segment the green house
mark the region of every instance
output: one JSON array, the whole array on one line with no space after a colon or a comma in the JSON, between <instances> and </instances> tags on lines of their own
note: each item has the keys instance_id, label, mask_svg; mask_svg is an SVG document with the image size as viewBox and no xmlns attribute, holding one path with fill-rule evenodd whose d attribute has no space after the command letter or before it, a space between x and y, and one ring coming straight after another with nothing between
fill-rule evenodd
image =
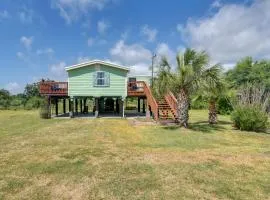
<instances>
[{"instance_id":1,"label":"green house","mask_svg":"<svg viewBox=\"0 0 270 200\"><path fill-rule=\"evenodd\" d=\"M71 98L76 97L96 97L94 98L103 97L114 97L118 98L125 99L127 95L127 75L129 71L128 67L121 66L106 62L97 60L88 62L72 66L66 68L68 75L68 94Z\"/></svg>"},{"instance_id":2,"label":"green house","mask_svg":"<svg viewBox=\"0 0 270 200\"><path fill-rule=\"evenodd\" d=\"M113 116L119 116L123 117L127 114L133 114L126 111L125 113L125 101L128 109L134 107L134 102L136 102L137 113L143 114L149 117L151 113L155 120L162 119L167 119L173 116L176 120L175 99L171 95L167 95L157 101L152 94L150 87L151 80L151 76L132 76L128 67L99 60L94 60L66 67L68 78L68 82L59 82L42 80L39 85L40 94L46 97L48 104L47 108L51 110L51 106L55 107L55 116L59 116L58 107L58 103L62 101L63 109L63 116L69 113L69 117L85 115L84 116L94 115L95 117L108 115ZM131 99L133 106L128 106L127 103L127 98ZM67 105L69 112L67 112ZM66 102L68 99L68 105Z\"/></svg>"},{"instance_id":3,"label":"green house","mask_svg":"<svg viewBox=\"0 0 270 200\"><path fill-rule=\"evenodd\" d=\"M77 100L80 99L89 98L94 99L95 103L95 114L97 115L101 112L111 111L115 111L124 117L124 103L125 99L129 96L136 96L140 98L144 101L145 97L145 93L129 93L128 88L132 89L135 85L130 85L133 87L127 87L131 82L135 82L140 80L144 81L147 79L144 77L128 77L129 69L128 67L110 63L99 60L95 60L87 62L67 67L66 68L68 75L68 95L71 100L77 104ZM139 88L136 84L136 92ZM77 105L74 107L77 108Z\"/></svg>"}]
</instances>

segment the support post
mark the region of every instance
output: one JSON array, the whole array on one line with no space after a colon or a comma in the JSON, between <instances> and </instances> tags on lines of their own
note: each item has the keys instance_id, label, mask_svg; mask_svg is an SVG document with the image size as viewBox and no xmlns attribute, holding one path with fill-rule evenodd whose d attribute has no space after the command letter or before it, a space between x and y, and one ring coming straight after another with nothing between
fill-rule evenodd
<instances>
[{"instance_id":1,"label":"support post","mask_svg":"<svg viewBox=\"0 0 270 200\"><path fill-rule=\"evenodd\" d=\"M96 106L95 114L96 119L99 115L99 99L97 98L95 98L95 108Z\"/></svg>"},{"instance_id":2,"label":"support post","mask_svg":"<svg viewBox=\"0 0 270 200\"><path fill-rule=\"evenodd\" d=\"M148 103L146 99L146 118L149 119L151 118L150 109L150 105L149 107Z\"/></svg>"},{"instance_id":3,"label":"support post","mask_svg":"<svg viewBox=\"0 0 270 200\"><path fill-rule=\"evenodd\" d=\"M75 98L75 110L76 116L78 113L78 100L79 99Z\"/></svg>"},{"instance_id":4,"label":"support post","mask_svg":"<svg viewBox=\"0 0 270 200\"><path fill-rule=\"evenodd\" d=\"M63 112L65 115L66 111L66 99L64 97L63 102Z\"/></svg>"},{"instance_id":5,"label":"support post","mask_svg":"<svg viewBox=\"0 0 270 200\"><path fill-rule=\"evenodd\" d=\"M125 108L124 104L124 100L120 98L119 100L118 98L120 110L120 117L121 115L124 119L125 115L125 111L124 106Z\"/></svg>"},{"instance_id":6,"label":"support post","mask_svg":"<svg viewBox=\"0 0 270 200\"><path fill-rule=\"evenodd\" d=\"M74 117L74 102L73 98L71 99L69 99L70 110L69 108L70 114L69 113L71 119L72 118Z\"/></svg>"},{"instance_id":7,"label":"support post","mask_svg":"<svg viewBox=\"0 0 270 200\"><path fill-rule=\"evenodd\" d=\"M123 111L122 115L123 119L125 116L125 105L124 104L125 100L123 98L122 103L122 113Z\"/></svg>"},{"instance_id":8,"label":"support post","mask_svg":"<svg viewBox=\"0 0 270 200\"><path fill-rule=\"evenodd\" d=\"M89 112L86 110L86 106L87 98L84 98L83 107L83 112L85 113Z\"/></svg>"},{"instance_id":9,"label":"support post","mask_svg":"<svg viewBox=\"0 0 270 200\"><path fill-rule=\"evenodd\" d=\"M140 112L140 97L138 97L138 112Z\"/></svg>"},{"instance_id":10,"label":"support post","mask_svg":"<svg viewBox=\"0 0 270 200\"><path fill-rule=\"evenodd\" d=\"M80 100L80 111L82 115L83 111L83 104L82 106L83 102L81 98Z\"/></svg>"},{"instance_id":11,"label":"support post","mask_svg":"<svg viewBox=\"0 0 270 200\"><path fill-rule=\"evenodd\" d=\"M117 97L116 102L116 113L120 114L118 113L120 113L119 106L120 108L119 103L119 99Z\"/></svg>"},{"instance_id":12,"label":"support post","mask_svg":"<svg viewBox=\"0 0 270 200\"><path fill-rule=\"evenodd\" d=\"M68 107L70 113L71 110L71 99L69 97L68 104L69 102Z\"/></svg>"},{"instance_id":13,"label":"support post","mask_svg":"<svg viewBox=\"0 0 270 200\"><path fill-rule=\"evenodd\" d=\"M51 107L51 96L48 96L48 112L49 110L48 115L49 120L50 119L52 114Z\"/></svg>"},{"instance_id":14,"label":"support post","mask_svg":"<svg viewBox=\"0 0 270 200\"><path fill-rule=\"evenodd\" d=\"M146 113L145 104L146 99L143 99L143 113Z\"/></svg>"},{"instance_id":15,"label":"support post","mask_svg":"<svg viewBox=\"0 0 270 200\"><path fill-rule=\"evenodd\" d=\"M56 96L55 101L55 111L57 117L58 115L58 98Z\"/></svg>"}]
</instances>

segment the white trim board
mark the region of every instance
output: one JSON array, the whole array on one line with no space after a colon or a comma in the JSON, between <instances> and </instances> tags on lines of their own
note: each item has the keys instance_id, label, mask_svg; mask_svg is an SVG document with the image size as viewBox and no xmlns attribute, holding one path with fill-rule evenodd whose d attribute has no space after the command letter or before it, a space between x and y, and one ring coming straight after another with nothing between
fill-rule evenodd
<instances>
[{"instance_id":1,"label":"white trim board","mask_svg":"<svg viewBox=\"0 0 270 200\"><path fill-rule=\"evenodd\" d=\"M97 64L108 66L120 69L127 71L131 70L129 68L129 67L119 65L108 62L103 61L99 60L94 60L90 61L74 65L66 67L65 66L66 71L69 71L75 69L81 68L87 66L89 66Z\"/></svg>"}]
</instances>

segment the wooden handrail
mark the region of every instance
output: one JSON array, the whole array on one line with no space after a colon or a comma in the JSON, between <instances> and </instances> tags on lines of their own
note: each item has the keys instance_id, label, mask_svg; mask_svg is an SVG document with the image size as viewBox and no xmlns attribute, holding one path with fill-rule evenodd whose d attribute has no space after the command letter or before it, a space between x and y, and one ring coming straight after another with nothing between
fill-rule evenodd
<instances>
[{"instance_id":1,"label":"wooden handrail","mask_svg":"<svg viewBox=\"0 0 270 200\"><path fill-rule=\"evenodd\" d=\"M144 91L147 98L147 101L151 108L152 113L153 113L155 121L156 120L158 120L159 116L158 104L157 103L155 99L152 94L151 90L148 85L149 84L147 84L144 82L143 81L144 87Z\"/></svg>"},{"instance_id":2,"label":"wooden handrail","mask_svg":"<svg viewBox=\"0 0 270 200\"><path fill-rule=\"evenodd\" d=\"M176 117L177 118L178 118L177 107L177 100L174 95L170 90L165 96L165 99L169 105L172 111Z\"/></svg>"},{"instance_id":3,"label":"wooden handrail","mask_svg":"<svg viewBox=\"0 0 270 200\"><path fill-rule=\"evenodd\" d=\"M39 84L39 90L40 94L49 95L61 95L63 96L68 94L68 83L66 82L59 82L45 81L41 81Z\"/></svg>"}]
</instances>

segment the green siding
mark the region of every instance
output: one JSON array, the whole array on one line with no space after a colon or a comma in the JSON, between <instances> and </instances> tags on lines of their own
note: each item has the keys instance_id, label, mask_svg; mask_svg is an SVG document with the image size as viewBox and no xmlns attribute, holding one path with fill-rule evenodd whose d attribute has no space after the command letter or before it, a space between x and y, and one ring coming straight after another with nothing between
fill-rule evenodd
<instances>
[{"instance_id":1,"label":"green siding","mask_svg":"<svg viewBox=\"0 0 270 200\"><path fill-rule=\"evenodd\" d=\"M68 92L69 96L73 97L76 96L91 96L95 97L108 96L120 96L124 98L126 97L127 93L127 71L120 69L108 66L102 65L94 65L90 66L87 66L75 69L68 71L69 82L68 86L69 86ZM95 87L94 84L95 71L102 71L109 72L110 76L110 82L109 86L105 87Z\"/></svg>"}]
</instances>

